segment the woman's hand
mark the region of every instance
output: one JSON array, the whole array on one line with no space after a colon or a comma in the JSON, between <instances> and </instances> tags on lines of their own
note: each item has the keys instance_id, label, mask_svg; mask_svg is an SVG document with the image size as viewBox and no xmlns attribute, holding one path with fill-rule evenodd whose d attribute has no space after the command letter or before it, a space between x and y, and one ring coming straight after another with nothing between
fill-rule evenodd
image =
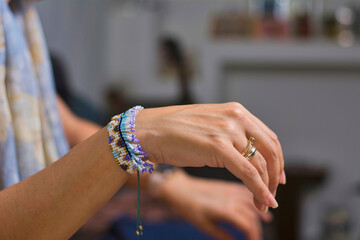
<instances>
[{"instance_id":1,"label":"woman's hand","mask_svg":"<svg viewBox=\"0 0 360 240\"><path fill-rule=\"evenodd\" d=\"M254 202L259 210L266 211L267 207L277 207L277 203L274 197L279 183L285 183L284 164L281 147L276 135L264 124L238 103L191 105L149 109L141 110L137 116L136 125L136 133L144 150L149 156L149 160L158 163L164 163L179 166L189 166L198 167L206 165L212 167L225 167L244 182L254 195ZM249 136L256 138L255 145L258 151L252 160L245 159L241 154L246 147Z\"/></svg>"},{"instance_id":2,"label":"woman's hand","mask_svg":"<svg viewBox=\"0 0 360 240\"><path fill-rule=\"evenodd\" d=\"M183 171L179 170L174 173L163 181L158 187L155 197L159 198L165 201L176 211L186 219L205 232L214 237L223 240L233 238L219 226L219 222L225 222L234 226L243 232L248 240L258 240L262 239L262 230L260 220L261 217L264 221L271 221L272 217L270 213L262 213L255 208L252 201L252 194L247 188L239 184L216 180L206 180L188 176Z\"/></svg>"}]
</instances>

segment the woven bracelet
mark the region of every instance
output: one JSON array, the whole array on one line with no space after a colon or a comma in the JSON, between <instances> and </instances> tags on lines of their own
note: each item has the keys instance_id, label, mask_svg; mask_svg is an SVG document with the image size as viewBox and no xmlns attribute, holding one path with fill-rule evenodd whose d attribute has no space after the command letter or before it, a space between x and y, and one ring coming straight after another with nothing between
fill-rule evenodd
<instances>
[{"instance_id":1,"label":"woven bracelet","mask_svg":"<svg viewBox=\"0 0 360 240\"><path fill-rule=\"evenodd\" d=\"M110 149L114 157L116 162L122 169L130 174L137 172L138 184L138 197L137 220L137 229L136 234L139 236L143 234L142 232L143 228L141 224L140 213L140 177L139 172L143 173L147 172L152 173L154 170L153 165L149 164L141 159L148 157L147 156L141 147L139 141L136 137L135 132L135 119L138 112L144 108L140 106L137 106L130 109L124 113L114 116L110 122L107 127L107 132Z\"/></svg>"}]
</instances>

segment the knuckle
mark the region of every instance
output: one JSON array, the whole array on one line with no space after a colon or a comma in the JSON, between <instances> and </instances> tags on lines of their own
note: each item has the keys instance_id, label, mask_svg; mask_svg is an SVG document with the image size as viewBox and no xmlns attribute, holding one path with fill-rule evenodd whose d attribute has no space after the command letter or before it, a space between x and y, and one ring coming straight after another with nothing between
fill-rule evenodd
<instances>
[{"instance_id":1,"label":"knuckle","mask_svg":"<svg viewBox=\"0 0 360 240\"><path fill-rule=\"evenodd\" d=\"M257 170L253 165L249 164L247 164L245 168L245 172L246 176L247 176L252 179L253 179L258 175L258 171Z\"/></svg>"},{"instance_id":2,"label":"knuckle","mask_svg":"<svg viewBox=\"0 0 360 240\"><path fill-rule=\"evenodd\" d=\"M209 136L209 141L210 145L211 145L216 149L224 149L224 148L226 145L226 143L222 136L216 135L218 134L214 134Z\"/></svg>"},{"instance_id":3,"label":"knuckle","mask_svg":"<svg viewBox=\"0 0 360 240\"><path fill-rule=\"evenodd\" d=\"M224 164L223 159L224 156L227 156L227 150L228 142L223 138L219 136L211 136L209 142L209 147L212 149L213 153L213 157L215 160L214 162L216 167L223 167Z\"/></svg>"},{"instance_id":4,"label":"knuckle","mask_svg":"<svg viewBox=\"0 0 360 240\"><path fill-rule=\"evenodd\" d=\"M239 103L237 102L228 102L227 104L230 108L239 109L243 106Z\"/></svg>"},{"instance_id":5,"label":"knuckle","mask_svg":"<svg viewBox=\"0 0 360 240\"><path fill-rule=\"evenodd\" d=\"M268 196L267 197L268 191L268 189L266 188L262 188L260 194L260 195L262 198L262 199L266 201L266 200Z\"/></svg>"},{"instance_id":6,"label":"knuckle","mask_svg":"<svg viewBox=\"0 0 360 240\"><path fill-rule=\"evenodd\" d=\"M262 157L260 157L259 160L259 164L260 168L263 172L267 171L267 164L266 160Z\"/></svg>"},{"instance_id":7,"label":"knuckle","mask_svg":"<svg viewBox=\"0 0 360 240\"><path fill-rule=\"evenodd\" d=\"M277 145L274 144L270 149L269 148L268 154L271 158L271 159L275 160L278 159L278 149Z\"/></svg>"},{"instance_id":8,"label":"knuckle","mask_svg":"<svg viewBox=\"0 0 360 240\"><path fill-rule=\"evenodd\" d=\"M230 102L232 103L228 103L229 108L227 108L227 115L233 118L243 118L245 116L244 113L243 108L241 104L236 102Z\"/></svg>"},{"instance_id":9,"label":"knuckle","mask_svg":"<svg viewBox=\"0 0 360 240\"><path fill-rule=\"evenodd\" d=\"M272 131L270 131L270 136L273 142L278 143L279 141L279 139L276 133Z\"/></svg>"},{"instance_id":10,"label":"knuckle","mask_svg":"<svg viewBox=\"0 0 360 240\"><path fill-rule=\"evenodd\" d=\"M272 139L273 145L273 147L277 150L275 151L280 151L281 149L281 145L278 137L273 131L271 135L270 136L271 141Z\"/></svg>"}]
</instances>

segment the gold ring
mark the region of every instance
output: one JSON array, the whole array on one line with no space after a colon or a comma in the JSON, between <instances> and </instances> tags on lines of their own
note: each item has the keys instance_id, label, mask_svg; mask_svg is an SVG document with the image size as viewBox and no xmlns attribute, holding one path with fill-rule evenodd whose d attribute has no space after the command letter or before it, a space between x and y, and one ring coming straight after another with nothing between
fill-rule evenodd
<instances>
[{"instance_id":1,"label":"gold ring","mask_svg":"<svg viewBox=\"0 0 360 240\"><path fill-rule=\"evenodd\" d=\"M251 136L247 142L247 145L245 149L242 154L244 157L249 154L249 151L250 153L252 146L253 148L253 144L255 140L256 139L252 137Z\"/></svg>"},{"instance_id":2,"label":"gold ring","mask_svg":"<svg viewBox=\"0 0 360 240\"><path fill-rule=\"evenodd\" d=\"M255 155L257 151L258 150L254 147L256 146L253 146L250 152L246 157L248 160L251 160Z\"/></svg>"},{"instance_id":3,"label":"gold ring","mask_svg":"<svg viewBox=\"0 0 360 240\"><path fill-rule=\"evenodd\" d=\"M256 149L254 145L255 138L251 137L250 137L247 143L247 145L243 153L242 152L242 156L244 156L244 157L249 159L250 161L253 158L256 153L257 150Z\"/></svg>"}]
</instances>

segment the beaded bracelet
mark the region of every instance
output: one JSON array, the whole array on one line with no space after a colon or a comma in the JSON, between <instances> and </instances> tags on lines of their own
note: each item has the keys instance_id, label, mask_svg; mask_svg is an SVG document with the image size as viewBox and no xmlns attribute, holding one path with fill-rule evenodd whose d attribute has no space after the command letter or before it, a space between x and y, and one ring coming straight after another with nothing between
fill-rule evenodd
<instances>
[{"instance_id":1,"label":"beaded bracelet","mask_svg":"<svg viewBox=\"0 0 360 240\"><path fill-rule=\"evenodd\" d=\"M107 132L109 144L112 153L114 157L116 162L122 169L132 175L136 170L138 181L138 196L137 219L137 229L136 234L139 236L143 234L142 232L143 228L141 224L140 213L140 177L139 172L143 173L147 172L152 173L154 170L153 165L150 164L142 160L142 158L146 158L147 156L141 147L139 141L136 137L135 133L135 119L138 112L144 108L140 106L137 106L130 109L124 113L114 116L110 122L107 127Z\"/></svg>"}]
</instances>

